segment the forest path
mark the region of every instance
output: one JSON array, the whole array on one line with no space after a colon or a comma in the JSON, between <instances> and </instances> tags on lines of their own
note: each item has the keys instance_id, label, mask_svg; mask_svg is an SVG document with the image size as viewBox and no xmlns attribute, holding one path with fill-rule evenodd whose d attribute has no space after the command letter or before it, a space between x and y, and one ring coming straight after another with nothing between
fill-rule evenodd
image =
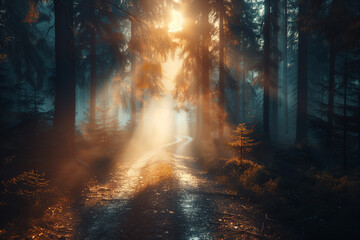
<instances>
[{"instance_id":1,"label":"forest path","mask_svg":"<svg viewBox=\"0 0 360 240\"><path fill-rule=\"evenodd\" d=\"M197 163L190 153L192 137L181 137L174 142L166 145L156 151L147 153L130 164L119 164L108 180L102 183L93 184L84 194L78 208L77 232L74 238L85 239L220 239L280 239L281 227L272 220L264 213L254 206L228 189L217 180L208 175Z\"/></svg>"}]
</instances>

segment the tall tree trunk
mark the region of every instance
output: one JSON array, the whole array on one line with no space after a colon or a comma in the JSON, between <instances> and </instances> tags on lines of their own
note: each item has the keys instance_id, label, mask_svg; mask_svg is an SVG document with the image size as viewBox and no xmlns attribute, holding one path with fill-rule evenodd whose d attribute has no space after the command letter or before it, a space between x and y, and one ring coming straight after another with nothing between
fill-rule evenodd
<instances>
[{"instance_id":1,"label":"tall tree trunk","mask_svg":"<svg viewBox=\"0 0 360 240\"><path fill-rule=\"evenodd\" d=\"M273 0L272 24L273 26L273 55L272 53L273 59L273 73L271 76L273 92L272 101L272 117L273 135L272 139L275 141L279 140L278 139L278 64L278 37L279 29L278 24L279 8L278 3L279 5L279 0Z\"/></svg>"},{"instance_id":2,"label":"tall tree trunk","mask_svg":"<svg viewBox=\"0 0 360 240\"><path fill-rule=\"evenodd\" d=\"M357 135L358 133L358 153L360 156L360 124L358 121L357 131L358 131ZM360 88L358 85L358 96L357 94L358 100L358 118L360 121ZM357 80L360 82L360 79Z\"/></svg>"},{"instance_id":3,"label":"tall tree trunk","mask_svg":"<svg viewBox=\"0 0 360 240\"><path fill-rule=\"evenodd\" d=\"M296 140L297 143L306 143L307 139L307 62L308 40L308 32L303 30L307 10L307 6L308 0L299 0L299 16L298 27L299 37L298 60L298 81L297 85L298 89L297 96L297 117Z\"/></svg>"},{"instance_id":4,"label":"tall tree trunk","mask_svg":"<svg viewBox=\"0 0 360 240\"><path fill-rule=\"evenodd\" d=\"M288 22L287 7L287 0L284 0L284 32L283 47L284 45L283 52L283 84L284 104L284 112L285 132L285 136L289 135L288 134L288 89L287 82L288 84L287 75L287 63L288 65L287 58L287 41L288 27L287 20Z\"/></svg>"},{"instance_id":5,"label":"tall tree trunk","mask_svg":"<svg viewBox=\"0 0 360 240\"><path fill-rule=\"evenodd\" d=\"M203 36L202 47L202 85L202 139L205 140L210 138L210 85L209 74L210 66L209 55L210 33L210 28L208 18L209 11L209 7L210 6L206 5L203 10L202 21L203 29L202 38Z\"/></svg>"},{"instance_id":6,"label":"tall tree trunk","mask_svg":"<svg viewBox=\"0 0 360 240\"><path fill-rule=\"evenodd\" d=\"M325 87L326 78L325 77L325 73L326 69L325 71L324 57L321 57L320 61L321 67L321 86L323 90ZM325 100L325 91L322 90L321 93L321 103L324 107L325 103L326 105ZM322 111L322 108L321 109ZM323 120L323 117L322 118Z\"/></svg>"},{"instance_id":7,"label":"tall tree trunk","mask_svg":"<svg viewBox=\"0 0 360 240\"><path fill-rule=\"evenodd\" d=\"M269 111L270 104L269 99L270 76L270 0L265 0L265 14L264 35L264 87L263 108L263 121L264 135L266 141L270 140Z\"/></svg>"},{"instance_id":8,"label":"tall tree trunk","mask_svg":"<svg viewBox=\"0 0 360 240\"><path fill-rule=\"evenodd\" d=\"M235 70L234 68L235 74L235 87L234 112L234 116L236 124L239 124L240 120L240 110L239 112L240 104L240 90L239 86L240 72L240 55L237 51L235 54Z\"/></svg>"},{"instance_id":9,"label":"tall tree trunk","mask_svg":"<svg viewBox=\"0 0 360 240\"><path fill-rule=\"evenodd\" d=\"M33 97L34 101L34 106L33 110L34 118L37 124L37 119L38 121L37 116L38 110L37 101L38 95L37 97L38 90L35 82L34 86L34 90L33 88L34 93Z\"/></svg>"},{"instance_id":10,"label":"tall tree trunk","mask_svg":"<svg viewBox=\"0 0 360 240\"><path fill-rule=\"evenodd\" d=\"M343 116L344 120L343 125L343 165L344 169L347 169L347 127L347 85L348 81L347 68L347 59L345 55L344 64L344 83L343 81L344 87L344 93L343 112Z\"/></svg>"},{"instance_id":11,"label":"tall tree trunk","mask_svg":"<svg viewBox=\"0 0 360 240\"><path fill-rule=\"evenodd\" d=\"M333 122L334 106L334 98L335 90L334 92L335 80L335 64L336 60L335 39L331 37L330 44L330 64L329 75L328 96L328 104L327 119L328 121L327 138L326 142L329 149L332 145Z\"/></svg>"},{"instance_id":12,"label":"tall tree trunk","mask_svg":"<svg viewBox=\"0 0 360 240\"><path fill-rule=\"evenodd\" d=\"M54 0L55 24L55 46L56 68L55 86L56 90L55 97L55 109L53 125L58 142L62 153L66 155L73 154L74 148L75 113L75 69L74 46L73 19L73 0Z\"/></svg>"},{"instance_id":13,"label":"tall tree trunk","mask_svg":"<svg viewBox=\"0 0 360 240\"><path fill-rule=\"evenodd\" d=\"M91 83L90 88L90 125L92 129L95 125L96 117L96 36L95 27L93 26L91 27L90 46L90 60L91 64L90 69L90 79Z\"/></svg>"},{"instance_id":14,"label":"tall tree trunk","mask_svg":"<svg viewBox=\"0 0 360 240\"><path fill-rule=\"evenodd\" d=\"M246 70L245 57L243 57L242 81L241 87L242 86L242 104L242 121L245 122L246 122Z\"/></svg>"},{"instance_id":15,"label":"tall tree trunk","mask_svg":"<svg viewBox=\"0 0 360 240\"><path fill-rule=\"evenodd\" d=\"M201 88L200 79L198 79L197 83L197 87L196 91L197 99L196 116L196 121L197 119L196 126L196 138L197 140L201 138L201 104L201 98L200 100L201 92Z\"/></svg>"},{"instance_id":16,"label":"tall tree trunk","mask_svg":"<svg viewBox=\"0 0 360 240\"><path fill-rule=\"evenodd\" d=\"M23 90L21 87L21 77L19 75L21 74L17 74L16 79L16 87L20 90L15 92L16 104L16 110L18 113L22 111L23 111L23 105L21 99L21 93ZM20 70L16 70L17 73Z\"/></svg>"},{"instance_id":17,"label":"tall tree trunk","mask_svg":"<svg viewBox=\"0 0 360 240\"><path fill-rule=\"evenodd\" d=\"M196 73L196 95L197 99L196 116L197 123L196 124L196 138L197 140L201 139L201 84L201 65L200 61L201 59L200 54L202 45L199 39L199 41L197 45L197 61L199 68L199 69Z\"/></svg>"},{"instance_id":18,"label":"tall tree trunk","mask_svg":"<svg viewBox=\"0 0 360 240\"><path fill-rule=\"evenodd\" d=\"M130 97L131 115L131 123L132 127L134 127L136 123L136 115L137 111L136 106L136 84L137 86L136 79L136 70L137 60L136 51L134 48L131 53L131 60L130 58L131 64L131 93ZM137 25L135 20L131 20L131 41L137 45L138 43L138 33Z\"/></svg>"},{"instance_id":19,"label":"tall tree trunk","mask_svg":"<svg viewBox=\"0 0 360 240\"><path fill-rule=\"evenodd\" d=\"M224 118L224 105L225 101L224 88L224 39L223 18L223 4L222 0L220 0L219 3L219 8L220 6L219 13L220 17L219 18L219 90L218 88L219 94L219 117L219 136L220 140L223 136Z\"/></svg>"}]
</instances>

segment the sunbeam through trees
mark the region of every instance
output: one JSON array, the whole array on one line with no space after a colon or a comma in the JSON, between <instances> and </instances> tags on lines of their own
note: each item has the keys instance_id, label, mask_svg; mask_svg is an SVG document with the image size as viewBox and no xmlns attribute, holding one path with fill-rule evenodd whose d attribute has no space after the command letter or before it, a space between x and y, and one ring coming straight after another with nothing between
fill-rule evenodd
<instances>
[{"instance_id":1,"label":"sunbeam through trees","mask_svg":"<svg viewBox=\"0 0 360 240\"><path fill-rule=\"evenodd\" d=\"M297 239L357 239L360 233L359 209L360 191L360 2L348 0L54 0L0 0L0 239Z\"/></svg>"}]
</instances>

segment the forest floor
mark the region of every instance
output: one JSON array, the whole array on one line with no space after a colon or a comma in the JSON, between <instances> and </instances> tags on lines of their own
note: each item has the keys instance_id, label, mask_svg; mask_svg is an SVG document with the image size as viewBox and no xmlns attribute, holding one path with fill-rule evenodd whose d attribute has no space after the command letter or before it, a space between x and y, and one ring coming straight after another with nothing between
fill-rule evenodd
<instances>
[{"instance_id":1,"label":"forest floor","mask_svg":"<svg viewBox=\"0 0 360 240\"><path fill-rule=\"evenodd\" d=\"M267 144L259 144L251 155L240 163L232 161L236 157L228 158L219 157L209 161L209 157L201 158L199 162L206 171L242 196L248 198L250 202L260 205L262 209L285 226L290 231L294 232L299 239L357 239L360 233L360 223L359 218L360 208L358 203L360 198L360 169L357 158L351 159L352 165L350 169L344 170L340 164L342 160L333 152L312 146L296 146L292 145L282 146L275 146ZM226 156L223 152L220 156Z\"/></svg>"},{"instance_id":2,"label":"forest floor","mask_svg":"<svg viewBox=\"0 0 360 240\"><path fill-rule=\"evenodd\" d=\"M159 151L146 153L134 160L115 164L105 179L91 179L76 202L71 200L65 196L59 197L37 218L33 218L27 224L31 227L25 232L26 237L36 239L183 239L296 239L295 235L275 220L268 213L263 211L260 206L250 202L245 197L241 197L215 178L211 176L199 166L191 151L192 138L182 137L172 144L168 144ZM2 236L6 236L10 230L2 230Z\"/></svg>"}]
</instances>

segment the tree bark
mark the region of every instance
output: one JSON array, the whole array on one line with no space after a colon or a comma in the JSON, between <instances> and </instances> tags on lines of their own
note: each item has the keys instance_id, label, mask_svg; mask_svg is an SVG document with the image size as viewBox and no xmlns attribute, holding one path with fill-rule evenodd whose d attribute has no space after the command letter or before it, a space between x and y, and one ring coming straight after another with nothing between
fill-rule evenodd
<instances>
[{"instance_id":1,"label":"tree bark","mask_svg":"<svg viewBox=\"0 0 360 240\"><path fill-rule=\"evenodd\" d=\"M74 150L75 113L75 69L74 46L73 19L73 0L54 0L55 24L55 46L56 68L55 86L56 90L55 97L55 109L53 125L55 132L55 137L58 139L57 143L60 148L61 153L68 155L69 154L73 154Z\"/></svg>"},{"instance_id":2,"label":"tree bark","mask_svg":"<svg viewBox=\"0 0 360 240\"><path fill-rule=\"evenodd\" d=\"M264 136L266 141L270 141L270 136L269 115L269 108L270 106L269 101L269 97L270 75L270 0L265 0L265 14L264 35L264 87L263 108L263 122Z\"/></svg>"},{"instance_id":3,"label":"tree bark","mask_svg":"<svg viewBox=\"0 0 360 240\"><path fill-rule=\"evenodd\" d=\"M201 92L201 88L200 79L198 79L197 83L197 87L196 91L197 99L196 116L197 121L196 126L196 138L197 140L201 138L201 105L201 98L200 100Z\"/></svg>"},{"instance_id":4,"label":"tree bark","mask_svg":"<svg viewBox=\"0 0 360 240\"><path fill-rule=\"evenodd\" d=\"M240 110L239 112L240 104L240 90L239 86L240 72L240 56L238 52L236 52L235 55L235 70L234 68L235 74L235 86L234 107L234 111L235 123L238 124L239 124L240 120Z\"/></svg>"},{"instance_id":5,"label":"tree bark","mask_svg":"<svg viewBox=\"0 0 360 240\"><path fill-rule=\"evenodd\" d=\"M199 39L199 43L197 45L197 62L200 69L196 72L196 100L197 98L196 117L197 121L196 126L196 140L202 139L201 138L201 84L201 66L200 61L201 57L200 54L202 45Z\"/></svg>"},{"instance_id":6,"label":"tree bark","mask_svg":"<svg viewBox=\"0 0 360 240\"><path fill-rule=\"evenodd\" d=\"M346 169L347 169L347 127L347 85L348 81L347 68L347 59L345 56L344 63L344 78L343 82L344 86L344 93L343 112L343 119L344 117L343 126L343 168Z\"/></svg>"},{"instance_id":7,"label":"tree bark","mask_svg":"<svg viewBox=\"0 0 360 240\"><path fill-rule=\"evenodd\" d=\"M288 134L288 90L287 81L288 83L287 76L287 63L288 65L287 58L287 39L288 27L287 20L288 22L287 7L287 0L284 0L284 33L283 46L284 44L283 53L283 84L284 84L283 88L284 100L284 108L285 136L289 135Z\"/></svg>"},{"instance_id":8,"label":"tree bark","mask_svg":"<svg viewBox=\"0 0 360 240\"><path fill-rule=\"evenodd\" d=\"M279 8L278 3L279 5L279 0L273 0L272 24L273 26L273 55L272 53L273 59L273 73L271 76L273 93L272 100L272 118L273 134L272 139L275 141L279 140L278 139L278 64L279 66L278 59L278 39L279 29L278 24Z\"/></svg>"},{"instance_id":9,"label":"tree bark","mask_svg":"<svg viewBox=\"0 0 360 240\"><path fill-rule=\"evenodd\" d=\"M130 58L131 64L131 93L130 97L131 115L131 125L135 127L136 121L137 110L136 107L136 84L137 86L136 79L136 72L137 58L135 48L131 53L131 60ZM131 20L131 41L135 42L136 45L138 40L138 35L137 30L138 32L137 26L135 20Z\"/></svg>"},{"instance_id":10,"label":"tree bark","mask_svg":"<svg viewBox=\"0 0 360 240\"><path fill-rule=\"evenodd\" d=\"M225 102L224 87L224 39L223 18L223 12L222 8L223 4L222 0L220 0L219 3L219 8L220 6L219 13L220 17L219 18L219 90L218 88L219 94L219 111L218 115L219 119L219 138L221 139L223 138L224 118L224 106Z\"/></svg>"},{"instance_id":11,"label":"tree bark","mask_svg":"<svg viewBox=\"0 0 360 240\"><path fill-rule=\"evenodd\" d=\"M203 8L202 20L203 30L202 35L203 39L202 44L202 97L202 139L204 140L210 138L210 110L210 87L209 74L210 66L209 55L210 33L210 28L208 19L209 9L208 3Z\"/></svg>"},{"instance_id":12,"label":"tree bark","mask_svg":"<svg viewBox=\"0 0 360 240\"><path fill-rule=\"evenodd\" d=\"M242 81L242 99L242 121L245 122L246 122L246 70L245 57L243 57Z\"/></svg>"},{"instance_id":13,"label":"tree bark","mask_svg":"<svg viewBox=\"0 0 360 240\"><path fill-rule=\"evenodd\" d=\"M358 121L357 131L358 131L357 135L358 133L358 154L360 157L360 124ZM358 119L360 119L360 88L358 85L358 96L357 94L358 100ZM360 79L357 80L360 82Z\"/></svg>"},{"instance_id":14,"label":"tree bark","mask_svg":"<svg viewBox=\"0 0 360 240\"><path fill-rule=\"evenodd\" d=\"M308 35L307 31L304 31L304 19L306 15L307 9L307 0L299 0L299 9L298 26L299 38L298 61L298 81L297 85L298 89L297 96L297 119L296 138L296 142L302 144L306 143L307 139L307 62L308 40Z\"/></svg>"},{"instance_id":15,"label":"tree bark","mask_svg":"<svg viewBox=\"0 0 360 240\"><path fill-rule=\"evenodd\" d=\"M90 79L91 83L90 88L90 126L93 128L95 126L96 118L96 33L94 25L91 27L90 46L90 60L91 64L90 69Z\"/></svg>"},{"instance_id":16,"label":"tree bark","mask_svg":"<svg viewBox=\"0 0 360 240\"><path fill-rule=\"evenodd\" d=\"M328 97L328 107L327 118L328 122L327 137L326 143L329 148L332 146L333 130L333 124L334 104L334 98L335 74L335 64L336 60L335 43L335 39L331 38L330 43L330 63L329 76Z\"/></svg>"}]
</instances>

